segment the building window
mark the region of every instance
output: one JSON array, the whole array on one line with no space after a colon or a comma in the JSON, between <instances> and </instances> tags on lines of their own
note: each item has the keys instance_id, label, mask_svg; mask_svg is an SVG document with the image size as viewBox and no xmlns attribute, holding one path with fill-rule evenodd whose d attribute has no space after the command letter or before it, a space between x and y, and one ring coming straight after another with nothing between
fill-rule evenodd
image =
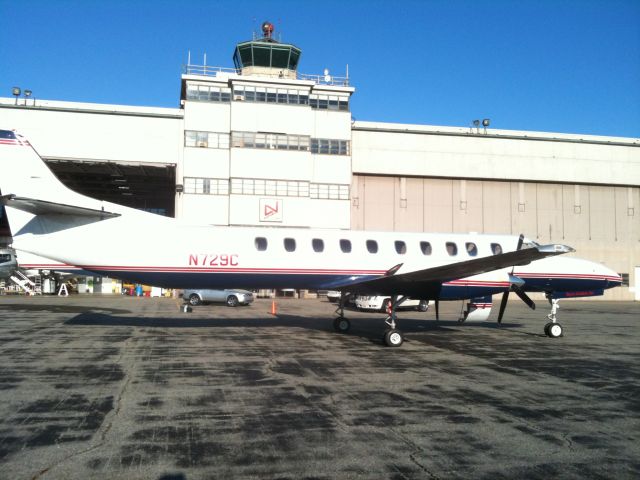
<instances>
[{"instance_id":1,"label":"building window","mask_svg":"<svg viewBox=\"0 0 640 480\"><path fill-rule=\"evenodd\" d=\"M350 253L352 249L351 241L346 239L341 239L339 243L340 244L340 248L343 253Z\"/></svg>"},{"instance_id":2,"label":"building window","mask_svg":"<svg viewBox=\"0 0 640 480\"><path fill-rule=\"evenodd\" d=\"M291 238L285 238L284 241L284 247L287 252L292 252L296 250L296 243L295 239Z\"/></svg>"},{"instance_id":3,"label":"building window","mask_svg":"<svg viewBox=\"0 0 640 480\"><path fill-rule=\"evenodd\" d=\"M349 185L325 184L310 184L310 197L313 199L349 200Z\"/></svg>"},{"instance_id":4,"label":"building window","mask_svg":"<svg viewBox=\"0 0 640 480\"><path fill-rule=\"evenodd\" d=\"M432 253L432 247L430 243L430 242L425 241L421 241L420 244L420 248L424 256L425 255L431 255Z\"/></svg>"},{"instance_id":5,"label":"building window","mask_svg":"<svg viewBox=\"0 0 640 480\"><path fill-rule=\"evenodd\" d=\"M397 253L402 255L406 254L407 251L406 244L404 241L395 241L394 243L395 249Z\"/></svg>"},{"instance_id":6,"label":"building window","mask_svg":"<svg viewBox=\"0 0 640 480\"><path fill-rule=\"evenodd\" d=\"M278 196L301 197L309 197L309 183L304 181L295 181L264 179L232 178L230 181L232 194L251 195L267 195Z\"/></svg>"},{"instance_id":7,"label":"building window","mask_svg":"<svg viewBox=\"0 0 640 480\"><path fill-rule=\"evenodd\" d=\"M349 111L349 98L340 96L320 95L313 94L309 96L309 105L314 109L326 110L345 111Z\"/></svg>"},{"instance_id":8,"label":"building window","mask_svg":"<svg viewBox=\"0 0 640 480\"><path fill-rule=\"evenodd\" d=\"M370 253L374 254L378 252L378 245L377 241L373 240L367 240L366 243L366 247L369 253Z\"/></svg>"},{"instance_id":9,"label":"building window","mask_svg":"<svg viewBox=\"0 0 640 480\"><path fill-rule=\"evenodd\" d=\"M229 182L227 179L205 178L184 177L184 194L227 195L229 194Z\"/></svg>"},{"instance_id":10,"label":"building window","mask_svg":"<svg viewBox=\"0 0 640 480\"><path fill-rule=\"evenodd\" d=\"M321 239L316 238L312 239L312 247L314 251L319 253L324 251L324 241Z\"/></svg>"},{"instance_id":11,"label":"building window","mask_svg":"<svg viewBox=\"0 0 640 480\"><path fill-rule=\"evenodd\" d=\"M225 133L185 130L185 147L215 148L224 149L229 149L229 134Z\"/></svg>"},{"instance_id":12,"label":"building window","mask_svg":"<svg viewBox=\"0 0 640 480\"><path fill-rule=\"evenodd\" d=\"M477 256L478 250L476 244L472 242L467 242L465 245L468 255L473 257Z\"/></svg>"},{"instance_id":13,"label":"building window","mask_svg":"<svg viewBox=\"0 0 640 480\"><path fill-rule=\"evenodd\" d=\"M268 243L266 238L264 237L256 237L255 240L255 246L258 251L265 251L267 248Z\"/></svg>"},{"instance_id":14,"label":"building window","mask_svg":"<svg viewBox=\"0 0 640 480\"><path fill-rule=\"evenodd\" d=\"M457 255L458 251L457 245L455 243L451 242L446 242L446 248L447 252L450 256L454 256Z\"/></svg>"},{"instance_id":15,"label":"building window","mask_svg":"<svg viewBox=\"0 0 640 480\"><path fill-rule=\"evenodd\" d=\"M260 102L269 103L275 103L293 105L308 105L309 101L308 92L304 90L292 89L255 87L238 85L233 87L233 97L234 101Z\"/></svg>"},{"instance_id":16,"label":"building window","mask_svg":"<svg viewBox=\"0 0 640 480\"><path fill-rule=\"evenodd\" d=\"M277 133L251 132L242 132L234 131L231 135L231 146L237 148L252 148L278 150L309 151L310 137L299 135L289 135Z\"/></svg>"},{"instance_id":17,"label":"building window","mask_svg":"<svg viewBox=\"0 0 640 480\"><path fill-rule=\"evenodd\" d=\"M221 87L205 85L198 85L190 84L187 86L186 99L188 100L210 102L231 102L231 89L226 87Z\"/></svg>"},{"instance_id":18,"label":"building window","mask_svg":"<svg viewBox=\"0 0 640 480\"><path fill-rule=\"evenodd\" d=\"M501 245L497 243L491 243L491 249L493 254L496 255L502 254L503 252Z\"/></svg>"},{"instance_id":19,"label":"building window","mask_svg":"<svg viewBox=\"0 0 640 480\"><path fill-rule=\"evenodd\" d=\"M350 155L350 141L346 140L330 139L325 139L311 138L311 152L317 154L340 155Z\"/></svg>"}]
</instances>

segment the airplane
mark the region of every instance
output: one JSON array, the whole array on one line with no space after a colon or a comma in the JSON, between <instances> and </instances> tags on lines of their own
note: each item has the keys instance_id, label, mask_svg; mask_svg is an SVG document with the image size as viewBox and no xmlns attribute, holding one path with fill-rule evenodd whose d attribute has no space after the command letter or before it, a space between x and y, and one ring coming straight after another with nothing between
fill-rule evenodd
<instances>
[{"instance_id":1,"label":"airplane","mask_svg":"<svg viewBox=\"0 0 640 480\"><path fill-rule=\"evenodd\" d=\"M408 297L429 300L457 294L463 299L478 296L476 292L502 293L511 290L518 292L523 281L508 271L538 260L572 252L573 248L559 244L541 245L513 235L376 232L298 228L238 227L201 225L190 225L182 221L87 197L71 190L60 182L25 138L11 130L0 130L0 200L5 207L13 237L13 248L102 275L168 288L287 288L340 290L342 297L333 326L339 331L348 331L351 323L344 317L343 302L346 293L390 295L393 299L383 343L398 348L405 340L397 325L396 309ZM115 237L135 238L142 249L118 249L111 240ZM600 266L598 277L619 278L615 272Z\"/></svg>"}]
</instances>

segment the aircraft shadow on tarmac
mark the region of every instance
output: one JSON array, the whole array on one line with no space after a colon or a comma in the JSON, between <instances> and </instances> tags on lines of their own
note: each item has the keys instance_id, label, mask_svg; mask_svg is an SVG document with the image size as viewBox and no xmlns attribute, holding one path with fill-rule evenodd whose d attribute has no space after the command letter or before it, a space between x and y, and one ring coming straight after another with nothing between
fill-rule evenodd
<instances>
[{"instance_id":1,"label":"aircraft shadow on tarmac","mask_svg":"<svg viewBox=\"0 0 640 480\"><path fill-rule=\"evenodd\" d=\"M280 314L273 316L263 316L251 318L213 318L159 317L151 318L147 317L125 316L106 313L84 312L64 322L67 326L133 327L182 329L197 328L207 328L211 329L224 328L299 328L317 331L333 331L333 317L307 317L294 315ZM532 333L512 330L523 326L517 323L503 323L500 327L494 322L468 323L462 324L457 321L428 319L403 319L399 316L399 324L401 331L407 334L425 333L434 334L455 334L456 329L465 328L508 331L515 333L538 336ZM351 318L352 327L346 336L356 336L379 343L385 328L382 316L370 317Z\"/></svg>"}]
</instances>

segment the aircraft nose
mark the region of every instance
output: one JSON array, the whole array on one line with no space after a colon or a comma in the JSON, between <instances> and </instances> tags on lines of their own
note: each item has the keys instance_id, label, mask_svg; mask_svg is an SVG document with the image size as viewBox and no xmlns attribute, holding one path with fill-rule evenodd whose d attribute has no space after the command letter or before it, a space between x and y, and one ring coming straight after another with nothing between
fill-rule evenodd
<instances>
[{"instance_id":1,"label":"aircraft nose","mask_svg":"<svg viewBox=\"0 0 640 480\"><path fill-rule=\"evenodd\" d=\"M607 284L605 288L611 288L619 286L622 284L622 279L621 275L614 271L606 267L601 266L603 276L606 280L606 284Z\"/></svg>"}]
</instances>

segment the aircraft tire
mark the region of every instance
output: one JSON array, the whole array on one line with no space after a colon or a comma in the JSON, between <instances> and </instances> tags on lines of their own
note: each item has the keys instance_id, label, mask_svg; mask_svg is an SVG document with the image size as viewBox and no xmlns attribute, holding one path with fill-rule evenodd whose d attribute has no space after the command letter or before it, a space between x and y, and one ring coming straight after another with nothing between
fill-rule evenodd
<instances>
[{"instance_id":1,"label":"aircraft tire","mask_svg":"<svg viewBox=\"0 0 640 480\"><path fill-rule=\"evenodd\" d=\"M200 297L196 294L192 294L189 298L188 300L190 305L195 306L199 305L202 303Z\"/></svg>"},{"instance_id":2,"label":"aircraft tire","mask_svg":"<svg viewBox=\"0 0 640 480\"><path fill-rule=\"evenodd\" d=\"M400 347L404 340L402 334L399 330L395 329L388 329L385 333L384 338L384 342L387 346L392 347Z\"/></svg>"},{"instance_id":3,"label":"aircraft tire","mask_svg":"<svg viewBox=\"0 0 640 480\"><path fill-rule=\"evenodd\" d=\"M544 327L544 331L545 335L550 336L549 331L549 327L554 323L552 322L548 322Z\"/></svg>"},{"instance_id":4,"label":"aircraft tire","mask_svg":"<svg viewBox=\"0 0 640 480\"><path fill-rule=\"evenodd\" d=\"M349 331L350 327L350 322L347 318L343 317L337 317L334 321L334 328L337 332L341 333L345 333Z\"/></svg>"},{"instance_id":5,"label":"aircraft tire","mask_svg":"<svg viewBox=\"0 0 640 480\"><path fill-rule=\"evenodd\" d=\"M558 323L553 323L549 326L547 335L551 338L558 338L562 336L563 334L563 330L562 326Z\"/></svg>"}]
</instances>

